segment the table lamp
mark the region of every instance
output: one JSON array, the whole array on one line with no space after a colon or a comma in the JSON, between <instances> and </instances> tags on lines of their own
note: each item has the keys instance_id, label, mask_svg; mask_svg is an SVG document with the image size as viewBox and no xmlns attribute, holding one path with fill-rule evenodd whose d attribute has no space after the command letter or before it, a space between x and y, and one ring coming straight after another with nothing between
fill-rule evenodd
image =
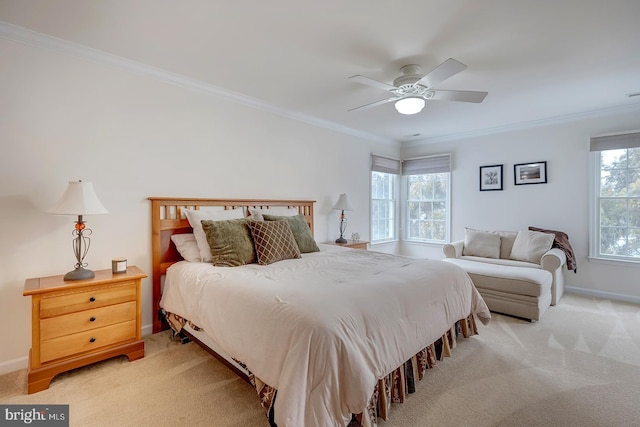
<instances>
[{"instance_id":1,"label":"table lamp","mask_svg":"<svg viewBox=\"0 0 640 427\"><path fill-rule=\"evenodd\" d=\"M340 226L339 224L340 232L340 237L334 242L339 243L347 243L347 241L344 237L344 233L346 229L346 218L344 212L345 210L348 211L352 210L351 206L349 202L347 194L343 193L339 196L338 200L333 207L334 210L341 210L340 219Z\"/></svg>"},{"instance_id":2,"label":"table lamp","mask_svg":"<svg viewBox=\"0 0 640 427\"><path fill-rule=\"evenodd\" d=\"M75 269L69 272L64 276L64 280L84 280L93 278L95 275L93 271L85 268L88 264L84 262L90 246L90 239L88 236L92 233L91 229L86 228L82 215L104 214L109 213L97 198L92 182L85 182L81 181L71 181L62 197L54 207L47 212L60 215L77 215L78 219L75 223L75 227L72 233L75 237L73 241L73 248L76 259Z\"/></svg>"}]
</instances>

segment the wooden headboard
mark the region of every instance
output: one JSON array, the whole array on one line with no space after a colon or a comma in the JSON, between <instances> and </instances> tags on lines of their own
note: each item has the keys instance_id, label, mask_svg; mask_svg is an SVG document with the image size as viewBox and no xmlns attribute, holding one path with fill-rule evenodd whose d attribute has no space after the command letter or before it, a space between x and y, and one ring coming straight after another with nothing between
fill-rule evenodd
<instances>
[{"instance_id":1,"label":"wooden headboard","mask_svg":"<svg viewBox=\"0 0 640 427\"><path fill-rule=\"evenodd\" d=\"M166 328L159 315L161 294L161 277L165 274L168 267L182 259L170 238L172 234L191 233L192 229L182 209L198 209L204 206L219 206L226 210L251 208L258 209L268 209L274 207L281 207L296 208L301 215L302 213L313 234L313 205L316 201L302 200L271 200L249 199L224 199L148 197L151 202L152 244L152 275L153 297L153 333L157 333Z\"/></svg>"}]
</instances>

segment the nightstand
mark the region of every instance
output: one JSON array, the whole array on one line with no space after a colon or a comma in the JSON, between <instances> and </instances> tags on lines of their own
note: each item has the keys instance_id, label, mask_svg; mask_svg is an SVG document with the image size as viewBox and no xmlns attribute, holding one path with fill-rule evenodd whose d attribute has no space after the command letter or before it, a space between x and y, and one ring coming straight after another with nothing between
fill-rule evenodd
<instances>
[{"instance_id":1,"label":"nightstand","mask_svg":"<svg viewBox=\"0 0 640 427\"><path fill-rule=\"evenodd\" d=\"M358 249L367 250L369 242L360 240L358 241L348 240L347 243L326 242L328 243L325 244L328 244L345 247L356 249Z\"/></svg>"},{"instance_id":2,"label":"nightstand","mask_svg":"<svg viewBox=\"0 0 640 427\"><path fill-rule=\"evenodd\" d=\"M63 281L63 275L26 279L23 295L32 297L32 346L29 359L28 382L28 394L34 393L48 388L53 377L60 373L120 355L126 355L130 361L144 357L144 342L141 336L141 280L148 276L135 266L130 266L125 273L113 274L111 269L95 271L95 277L89 280Z\"/></svg>"}]
</instances>

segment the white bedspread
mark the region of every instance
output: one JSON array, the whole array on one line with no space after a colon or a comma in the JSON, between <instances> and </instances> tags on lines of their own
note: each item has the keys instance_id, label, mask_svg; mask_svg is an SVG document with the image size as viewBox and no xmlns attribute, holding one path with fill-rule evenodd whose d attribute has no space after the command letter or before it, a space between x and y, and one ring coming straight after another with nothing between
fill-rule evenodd
<instances>
[{"instance_id":1,"label":"white bedspread","mask_svg":"<svg viewBox=\"0 0 640 427\"><path fill-rule=\"evenodd\" d=\"M332 427L348 425L351 413L361 413L366 407L377 380L390 372L423 348L435 341L457 321L474 312L484 324L490 320L489 310L465 272L451 263L402 257L367 251L320 245L322 251L304 255L302 259L281 261L267 266L215 267L207 263L178 262L168 269L161 306L167 311L183 316L202 328L228 355L244 362L257 377L278 390L275 406L275 421L279 427L322 426Z\"/></svg>"}]
</instances>

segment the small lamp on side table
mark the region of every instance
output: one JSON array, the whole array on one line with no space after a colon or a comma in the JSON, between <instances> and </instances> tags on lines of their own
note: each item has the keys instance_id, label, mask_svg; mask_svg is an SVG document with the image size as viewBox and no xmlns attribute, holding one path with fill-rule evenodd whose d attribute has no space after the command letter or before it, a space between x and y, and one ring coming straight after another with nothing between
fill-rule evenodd
<instances>
[{"instance_id":1,"label":"small lamp on side table","mask_svg":"<svg viewBox=\"0 0 640 427\"><path fill-rule=\"evenodd\" d=\"M351 211L352 209L350 204L348 198L347 194L343 193L339 196L338 200L333 207L334 210L341 210L340 219L340 226L339 224L340 232L340 237L334 242L339 243L347 243L347 239L344 238L344 233L346 229L346 219L344 211Z\"/></svg>"},{"instance_id":2,"label":"small lamp on side table","mask_svg":"<svg viewBox=\"0 0 640 427\"><path fill-rule=\"evenodd\" d=\"M57 205L47 212L60 215L77 215L78 219L75 223L75 227L72 233L75 237L73 241L73 248L77 262L74 270L69 272L64 276L64 280L84 280L96 277L93 271L85 268L88 264L83 261L88 252L90 245L90 239L88 236L92 233L91 229L86 228L82 215L93 214L104 214L109 213L99 200L91 182L71 181Z\"/></svg>"}]
</instances>

